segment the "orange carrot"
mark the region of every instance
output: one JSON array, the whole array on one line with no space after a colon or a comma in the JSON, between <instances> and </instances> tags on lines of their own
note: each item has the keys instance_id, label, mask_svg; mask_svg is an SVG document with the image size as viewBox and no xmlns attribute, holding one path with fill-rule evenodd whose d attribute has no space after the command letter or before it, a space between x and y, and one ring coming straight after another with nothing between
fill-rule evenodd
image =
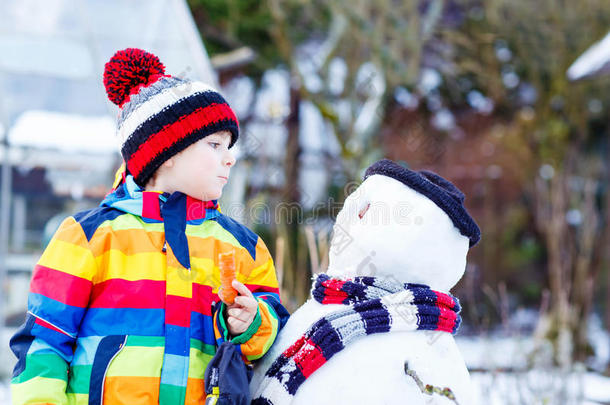
<instances>
[{"instance_id":1,"label":"orange carrot","mask_svg":"<svg viewBox=\"0 0 610 405\"><path fill-rule=\"evenodd\" d=\"M234 252L230 252L226 253L220 253L219 256L220 283L219 296L222 301L230 305L234 303L235 298L238 294L236 290L232 286L232 282L235 278L235 265Z\"/></svg>"}]
</instances>

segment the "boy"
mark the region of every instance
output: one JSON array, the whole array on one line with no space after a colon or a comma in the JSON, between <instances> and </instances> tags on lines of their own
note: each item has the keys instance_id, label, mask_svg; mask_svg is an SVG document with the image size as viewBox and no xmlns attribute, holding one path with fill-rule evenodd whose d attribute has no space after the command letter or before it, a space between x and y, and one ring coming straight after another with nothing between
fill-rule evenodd
<instances>
[{"instance_id":1,"label":"boy","mask_svg":"<svg viewBox=\"0 0 610 405\"><path fill-rule=\"evenodd\" d=\"M105 66L104 83L110 100L119 105L118 128L126 170L115 188L97 208L67 218L53 237L34 270L28 301L28 314L24 325L11 340L11 347L18 358L12 381L13 404L203 404L205 396L203 377L205 369L220 343L231 338L247 363L261 357L269 348L289 315L279 302L279 290L271 257L263 241L248 229L220 213L217 203L235 160L230 149L238 139L238 124L235 115L221 95L203 84L165 75L164 67L155 55L131 48L116 53ZM234 252L237 279L232 284L239 294L231 306L218 301L218 255Z\"/></svg>"}]
</instances>

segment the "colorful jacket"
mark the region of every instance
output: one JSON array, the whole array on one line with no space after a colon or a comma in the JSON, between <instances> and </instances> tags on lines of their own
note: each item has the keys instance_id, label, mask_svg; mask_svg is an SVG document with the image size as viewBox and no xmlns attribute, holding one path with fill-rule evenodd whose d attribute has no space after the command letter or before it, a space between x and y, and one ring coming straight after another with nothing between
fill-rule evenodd
<instances>
[{"instance_id":1,"label":"colorful jacket","mask_svg":"<svg viewBox=\"0 0 610 405\"><path fill-rule=\"evenodd\" d=\"M234 250L238 280L247 285L259 302L258 312L248 331L233 338L246 362L263 357L289 315L280 303L278 285L272 259L262 239L245 227L220 212L214 202L201 202L180 193L170 195L143 191L127 176L127 181L106 197L99 207L69 217L62 223L34 269L28 300L28 313L24 324L11 340L11 348L18 358L12 381L13 404L49 403L54 404L203 404L205 396L203 379L205 369L220 343L229 337L217 294L219 283L218 254Z\"/></svg>"}]
</instances>

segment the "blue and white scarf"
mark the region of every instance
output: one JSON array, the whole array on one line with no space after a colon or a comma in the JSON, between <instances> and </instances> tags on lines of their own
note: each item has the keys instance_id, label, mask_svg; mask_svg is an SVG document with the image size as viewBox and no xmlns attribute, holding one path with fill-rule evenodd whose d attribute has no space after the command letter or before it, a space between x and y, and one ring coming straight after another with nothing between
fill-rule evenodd
<instances>
[{"instance_id":1,"label":"blue and white scarf","mask_svg":"<svg viewBox=\"0 0 610 405\"><path fill-rule=\"evenodd\" d=\"M321 274L316 277L312 290L312 297L322 304L344 304L348 307L327 315L317 321L293 344L278 357L266 373L261 385L254 396L253 405L289 404L300 386L310 375L327 362L330 358L360 337L380 333L399 331L428 330L441 331L455 334L461 321L459 314L460 308L458 300L450 294L440 293L420 284L403 284L390 280L372 277L358 277L346 280L332 278L325 274Z\"/></svg>"}]
</instances>

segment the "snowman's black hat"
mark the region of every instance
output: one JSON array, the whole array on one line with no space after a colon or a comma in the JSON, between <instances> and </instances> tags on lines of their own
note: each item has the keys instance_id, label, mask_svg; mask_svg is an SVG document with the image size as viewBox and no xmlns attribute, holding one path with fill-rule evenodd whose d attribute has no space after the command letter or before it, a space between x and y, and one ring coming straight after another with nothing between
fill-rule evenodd
<instances>
[{"instance_id":1,"label":"snowman's black hat","mask_svg":"<svg viewBox=\"0 0 610 405\"><path fill-rule=\"evenodd\" d=\"M388 159L383 159L370 166L365 172L364 179L376 174L387 176L395 179L430 199L446 213L459 230L461 234L469 238L471 248L480 240L480 229L464 207L464 202L465 196L457 187L447 180L440 176L430 171L414 171L404 167Z\"/></svg>"}]
</instances>

